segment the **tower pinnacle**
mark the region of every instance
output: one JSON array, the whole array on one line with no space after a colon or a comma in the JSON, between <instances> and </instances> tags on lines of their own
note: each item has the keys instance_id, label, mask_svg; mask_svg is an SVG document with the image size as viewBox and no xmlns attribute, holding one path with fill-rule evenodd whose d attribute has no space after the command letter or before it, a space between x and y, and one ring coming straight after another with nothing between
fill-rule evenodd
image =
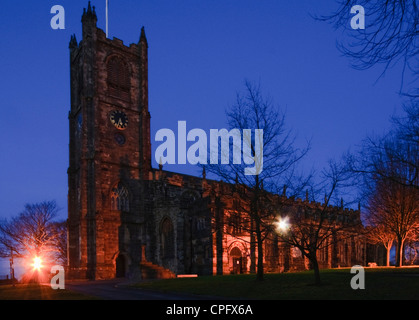
<instances>
[{"instance_id":1,"label":"tower pinnacle","mask_svg":"<svg viewBox=\"0 0 419 320\"><path fill-rule=\"evenodd\" d=\"M82 22L84 18L93 18L97 20L97 18L95 10L95 6L92 7L90 1L88 3L87 12L85 7L84 9L83 7L83 11L82 20Z\"/></svg>"},{"instance_id":2,"label":"tower pinnacle","mask_svg":"<svg viewBox=\"0 0 419 320\"><path fill-rule=\"evenodd\" d=\"M148 47L147 39L146 38L144 26L141 29L140 39L139 42L144 42L147 46Z\"/></svg>"}]
</instances>

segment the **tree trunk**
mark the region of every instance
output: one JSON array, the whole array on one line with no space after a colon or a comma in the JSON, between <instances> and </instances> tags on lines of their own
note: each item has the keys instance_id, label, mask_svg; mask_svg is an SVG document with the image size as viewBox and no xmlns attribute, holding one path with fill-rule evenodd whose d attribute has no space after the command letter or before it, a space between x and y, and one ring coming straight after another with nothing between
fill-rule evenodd
<instances>
[{"instance_id":1,"label":"tree trunk","mask_svg":"<svg viewBox=\"0 0 419 320\"><path fill-rule=\"evenodd\" d=\"M263 257L263 245L262 236L260 228L260 223L258 219L255 219L257 242L258 249L257 268L257 279L258 281L262 281L264 280L264 276Z\"/></svg>"},{"instance_id":2,"label":"tree trunk","mask_svg":"<svg viewBox=\"0 0 419 320\"><path fill-rule=\"evenodd\" d=\"M321 285L321 283L319 267L316 255L316 253L312 254L310 254L309 259L312 265L314 272L315 281L315 285Z\"/></svg>"},{"instance_id":3,"label":"tree trunk","mask_svg":"<svg viewBox=\"0 0 419 320\"><path fill-rule=\"evenodd\" d=\"M260 193L260 184L259 177L260 176L256 175L255 180L255 186L253 192L254 192L252 201L251 206L251 215L253 219L255 227L255 232L257 243L257 250L258 254L257 261L257 276L256 281L264 281L263 258L263 242L262 238L260 210L259 204L260 198L259 199Z\"/></svg>"},{"instance_id":4,"label":"tree trunk","mask_svg":"<svg viewBox=\"0 0 419 320\"><path fill-rule=\"evenodd\" d=\"M390 255L393 242L393 240L392 240L388 242L386 246L387 255L386 256L386 266L389 267L390 265Z\"/></svg>"},{"instance_id":5,"label":"tree trunk","mask_svg":"<svg viewBox=\"0 0 419 320\"><path fill-rule=\"evenodd\" d=\"M389 247L387 248L386 261L386 266L389 267L390 265L390 253L391 247Z\"/></svg>"},{"instance_id":6,"label":"tree trunk","mask_svg":"<svg viewBox=\"0 0 419 320\"><path fill-rule=\"evenodd\" d=\"M403 256L404 240L402 237L398 237L396 255L396 267L400 267L403 266Z\"/></svg>"},{"instance_id":7,"label":"tree trunk","mask_svg":"<svg viewBox=\"0 0 419 320\"><path fill-rule=\"evenodd\" d=\"M251 260L250 267L250 273L256 273L256 256L255 251L256 253L255 242L255 238L253 228L253 220L251 217L251 221L250 240L250 262Z\"/></svg>"},{"instance_id":8,"label":"tree trunk","mask_svg":"<svg viewBox=\"0 0 419 320\"><path fill-rule=\"evenodd\" d=\"M216 268L217 275L222 275L223 273L223 232L224 227L223 226L223 222L222 211L219 204L219 202L217 199L217 206L215 209L215 215L216 231L215 235L216 239L216 256L217 270Z\"/></svg>"}]
</instances>

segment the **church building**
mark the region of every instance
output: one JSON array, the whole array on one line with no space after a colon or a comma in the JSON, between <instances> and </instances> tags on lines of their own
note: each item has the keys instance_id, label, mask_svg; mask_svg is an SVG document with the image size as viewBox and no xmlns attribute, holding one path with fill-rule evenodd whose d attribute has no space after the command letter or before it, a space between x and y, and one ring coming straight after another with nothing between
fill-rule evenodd
<instances>
[{"instance_id":1,"label":"church building","mask_svg":"<svg viewBox=\"0 0 419 320\"><path fill-rule=\"evenodd\" d=\"M109 39L97 25L95 9L89 3L82 16L82 39L79 43L73 34L69 43L70 61L71 107L68 117L70 130L68 180L68 274L70 278L89 279L109 279L117 277L140 278L165 278L185 274L211 275L216 274L246 273L252 270L249 236L237 227L232 230L227 224L221 229L215 229L214 216L229 220L234 207L234 201L223 196L222 183L207 179L204 171L202 177L198 177L166 171L161 167L153 168L151 164L150 117L148 98L148 44L144 28L141 29L139 41L127 46L118 38ZM366 264L367 243L364 237L355 234L338 245L329 247L321 253L321 267L351 266L355 264ZM267 271L275 272L304 269L308 267L307 263L298 251L277 241L266 242L264 262ZM336 208L354 219L359 219L359 211ZM296 200L296 206L303 206L307 202Z\"/></svg>"}]
</instances>

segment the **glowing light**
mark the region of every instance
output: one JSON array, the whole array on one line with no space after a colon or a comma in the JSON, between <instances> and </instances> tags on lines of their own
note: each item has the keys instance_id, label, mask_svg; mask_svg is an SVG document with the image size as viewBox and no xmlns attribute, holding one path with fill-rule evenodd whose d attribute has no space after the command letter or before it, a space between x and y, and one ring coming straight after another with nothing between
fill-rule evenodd
<instances>
[{"instance_id":1,"label":"glowing light","mask_svg":"<svg viewBox=\"0 0 419 320\"><path fill-rule=\"evenodd\" d=\"M33 261L33 264L32 265L34 270L40 271L42 267L42 259L39 257L35 257Z\"/></svg>"},{"instance_id":2,"label":"glowing light","mask_svg":"<svg viewBox=\"0 0 419 320\"><path fill-rule=\"evenodd\" d=\"M289 230L290 226L289 220L288 217L282 218L283 217L278 217L276 223L275 221L276 228L278 232L285 232Z\"/></svg>"}]
</instances>

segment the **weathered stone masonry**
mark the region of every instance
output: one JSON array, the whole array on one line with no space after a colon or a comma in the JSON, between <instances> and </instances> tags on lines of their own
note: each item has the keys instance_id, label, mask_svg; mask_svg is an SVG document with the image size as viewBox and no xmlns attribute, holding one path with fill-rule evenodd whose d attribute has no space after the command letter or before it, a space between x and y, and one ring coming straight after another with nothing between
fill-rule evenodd
<instances>
[{"instance_id":1,"label":"weathered stone masonry","mask_svg":"<svg viewBox=\"0 0 419 320\"><path fill-rule=\"evenodd\" d=\"M70 129L68 180L68 275L73 278L105 279L117 277L172 277L178 274L192 274L206 275L250 272L252 268L249 252L249 235L232 233L223 228L219 228L232 212L232 201L221 192L215 193L219 182L207 180L204 173L202 178L169 172L151 167L150 116L148 101L148 43L142 27L138 43L127 46L119 39L108 39L103 31L97 27L97 18L94 7L89 3L82 16L82 39L79 43L74 35L69 44L70 62L71 108L68 116ZM320 252L321 267L348 266L355 262L366 263L366 240L355 234L349 240ZM275 272L307 268L308 266L295 249L284 245L274 239L265 244L265 270Z\"/></svg>"}]
</instances>

